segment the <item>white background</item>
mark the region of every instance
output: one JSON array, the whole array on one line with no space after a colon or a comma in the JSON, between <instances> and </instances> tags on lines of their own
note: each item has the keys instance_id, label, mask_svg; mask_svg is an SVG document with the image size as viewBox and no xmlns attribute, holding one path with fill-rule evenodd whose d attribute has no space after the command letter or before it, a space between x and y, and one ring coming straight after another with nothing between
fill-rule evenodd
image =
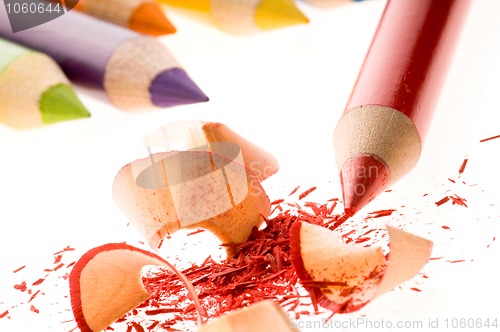
<instances>
[{"instance_id":1,"label":"white background","mask_svg":"<svg viewBox=\"0 0 500 332\"><path fill-rule=\"evenodd\" d=\"M385 4L383 0L371 0L362 2L339 2L338 6L321 9L300 2L301 7L311 20L310 24L246 36L232 36L203 21L197 21L181 12L167 11L179 33L161 38L211 100L207 103L139 112L125 112L112 107L103 92L76 86L79 95L93 115L91 119L63 123L35 130L17 131L0 125L0 314L9 308L12 317L0 319L0 331L69 331L75 324L70 322L59 326L62 314L53 310L70 309L65 286L46 288L47 298L55 297L59 305L51 305L49 300L33 300L41 314L33 314L26 305L10 308L27 296L13 289L13 285L22 281L32 282L44 275L42 269L52 267L53 253L69 245L76 248L69 261L76 259L88 249L109 242L141 240L135 231L126 227L127 221L111 200L111 188L114 176L123 165L147 155L141 139L162 125L178 120L201 120L222 122L275 155L282 169L265 183L271 200L284 197L299 184L304 190L315 184L319 188L310 198L319 202L341 195L332 142L333 131L342 112ZM420 320L426 324L429 319L440 319L440 328L444 327L444 318L499 318L500 314L494 308L500 292L498 267L499 241L492 241L499 233L500 139L479 144L480 139L500 134L500 111L497 97L500 91L500 3L496 0L474 0L471 11L418 166L392 189L361 211L358 218L361 224L367 212L395 207L399 212L383 220L433 240L436 246L432 257L444 257L430 262L424 271L428 278L415 280L371 303L359 313L336 318L342 320L364 316L373 320ZM452 206L449 202L439 208L433 203L451 192L467 198L468 208ZM457 178L460 165L467 154L469 162L462 178ZM15 274L11 272L22 265L28 267ZM445 261L466 259L464 263L449 263ZM418 287L422 292L411 291L409 287ZM454 185L447 178L459 179Z\"/></svg>"}]
</instances>

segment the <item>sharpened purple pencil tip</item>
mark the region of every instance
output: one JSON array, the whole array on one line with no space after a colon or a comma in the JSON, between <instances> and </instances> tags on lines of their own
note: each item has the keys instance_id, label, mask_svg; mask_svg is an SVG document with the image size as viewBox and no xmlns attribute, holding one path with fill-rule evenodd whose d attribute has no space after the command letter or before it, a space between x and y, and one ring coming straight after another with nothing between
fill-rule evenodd
<instances>
[{"instance_id":1,"label":"sharpened purple pencil tip","mask_svg":"<svg viewBox=\"0 0 500 332\"><path fill-rule=\"evenodd\" d=\"M179 105L195 103L208 101L209 99L191 79L183 69L177 68L172 68L159 73L151 83L149 89L152 103L156 106L161 107L169 107Z\"/></svg>"}]
</instances>

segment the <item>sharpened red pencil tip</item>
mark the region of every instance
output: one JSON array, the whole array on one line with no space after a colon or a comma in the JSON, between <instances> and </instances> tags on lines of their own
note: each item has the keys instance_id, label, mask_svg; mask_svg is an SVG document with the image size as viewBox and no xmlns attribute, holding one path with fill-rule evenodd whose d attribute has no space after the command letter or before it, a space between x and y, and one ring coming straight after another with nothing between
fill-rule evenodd
<instances>
[{"instance_id":1,"label":"sharpened red pencil tip","mask_svg":"<svg viewBox=\"0 0 500 332\"><path fill-rule=\"evenodd\" d=\"M369 154L361 154L351 158L343 165L340 176L342 186L345 212L349 217L356 213L376 197L380 193L386 189L389 181L389 171L386 165L378 160L376 156Z\"/></svg>"}]
</instances>

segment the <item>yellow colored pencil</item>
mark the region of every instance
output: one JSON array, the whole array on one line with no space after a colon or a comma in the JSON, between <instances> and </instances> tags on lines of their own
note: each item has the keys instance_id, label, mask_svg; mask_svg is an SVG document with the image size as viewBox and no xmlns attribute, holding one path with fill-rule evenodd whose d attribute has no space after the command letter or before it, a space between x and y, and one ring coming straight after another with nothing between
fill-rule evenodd
<instances>
[{"instance_id":1,"label":"yellow colored pencil","mask_svg":"<svg viewBox=\"0 0 500 332\"><path fill-rule=\"evenodd\" d=\"M87 14L130 29L141 33L156 36L175 33L176 29L166 16L159 4L154 0L80 0L75 8Z\"/></svg>"},{"instance_id":2,"label":"yellow colored pencil","mask_svg":"<svg viewBox=\"0 0 500 332\"><path fill-rule=\"evenodd\" d=\"M34 128L63 121L89 117L91 115L82 104L74 92L66 76L53 59L43 53L37 52L0 38L0 122L8 126L18 129Z\"/></svg>"},{"instance_id":3,"label":"yellow colored pencil","mask_svg":"<svg viewBox=\"0 0 500 332\"><path fill-rule=\"evenodd\" d=\"M158 0L168 5L199 11L209 13L212 18L218 26L229 32L238 33L245 33L258 31L275 29L293 25L309 23L309 19L302 13L293 0L193 0L189 1L185 0Z\"/></svg>"}]
</instances>

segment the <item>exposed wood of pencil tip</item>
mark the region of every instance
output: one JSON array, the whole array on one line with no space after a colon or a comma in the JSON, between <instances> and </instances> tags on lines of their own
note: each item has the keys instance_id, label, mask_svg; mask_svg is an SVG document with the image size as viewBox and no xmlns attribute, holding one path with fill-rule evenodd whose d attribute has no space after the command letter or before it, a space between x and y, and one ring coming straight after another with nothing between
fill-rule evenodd
<instances>
[{"instance_id":1,"label":"exposed wood of pencil tip","mask_svg":"<svg viewBox=\"0 0 500 332\"><path fill-rule=\"evenodd\" d=\"M163 2L171 5L198 11L209 13L216 24L225 31L236 34L245 34L265 30L277 29L288 26L307 23L310 21L297 6L293 0L198 0L188 1L176 0L160 0Z\"/></svg>"},{"instance_id":2,"label":"exposed wood of pencil tip","mask_svg":"<svg viewBox=\"0 0 500 332\"><path fill-rule=\"evenodd\" d=\"M235 33L249 33L258 29L255 23L255 12L261 0L245 0L240 2L217 0L210 0L210 14L216 24L223 29Z\"/></svg>"},{"instance_id":3,"label":"exposed wood of pencil tip","mask_svg":"<svg viewBox=\"0 0 500 332\"><path fill-rule=\"evenodd\" d=\"M151 99L150 88L151 84L157 75L169 69L180 68L176 60L164 45L153 37L137 37L125 41L118 46L107 63L104 82L104 86L110 98L115 105L124 109L129 109L154 106Z\"/></svg>"},{"instance_id":4,"label":"exposed wood of pencil tip","mask_svg":"<svg viewBox=\"0 0 500 332\"><path fill-rule=\"evenodd\" d=\"M334 133L334 145L338 169L342 169L344 165L351 157L366 153L378 156L385 164L390 172L389 185L397 181L412 169L418 161L421 153L422 143L417 129L412 121L404 114L389 107L374 105L368 105L355 108L342 117L337 126Z\"/></svg>"},{"instance_id":5,"label":"exposed wood of pencil tip","mask_svg":"<svg viewBox=\"0 0 500 332\"><path fill-rule=\"evenodd\" d=\"M46 55L36 52L29 52L11 63L0 75L0 121L7 123L11 126L19 129L24 128L40 127L44 125L41 115L39 103L42 94L52 86L63 83L69 84L68 80L61 70L53 60Z\"/></svg>"},{"instance_id":6,"label":"exposed wood of pencil tip","mask_svg":"<svg viewBox=\"0 0 500 332\"><path fill-rule=\"evenodd\" d=\"M139 0L108 0L104 1L100 0L81 0L77 6L77 9L81 10L88 14L121 26L127 27L131 16L138 5L145 1Z\"/></svg>"}]
</instances>

